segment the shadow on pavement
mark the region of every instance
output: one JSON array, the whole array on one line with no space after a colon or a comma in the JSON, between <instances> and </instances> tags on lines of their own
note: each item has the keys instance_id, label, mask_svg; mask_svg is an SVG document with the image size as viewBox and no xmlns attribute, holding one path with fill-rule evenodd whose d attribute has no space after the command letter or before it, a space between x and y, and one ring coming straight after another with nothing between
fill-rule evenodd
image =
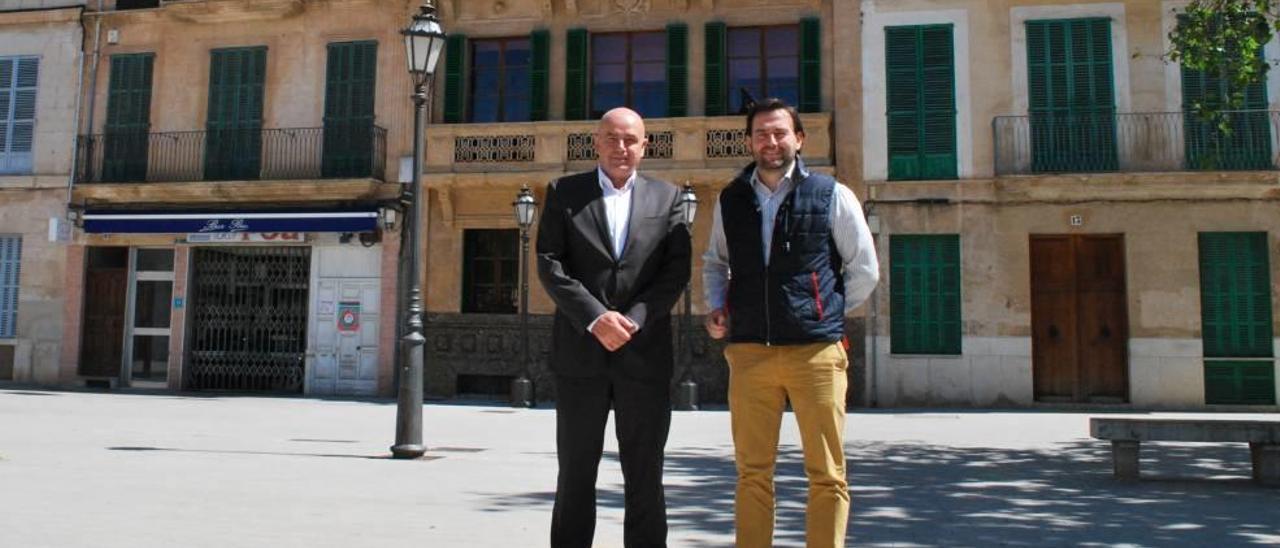
<instances>
[{"instance_id":1,"label":"shadow on pavement","mask_svg":"<svg viewBox=\"0 0 1280 548\"><path fill-rule=\"evenodd\" d=\"M848 443L852 502L848 546L1024 546L1107 545L1152 546L1236 546L1280 543L1280 491L1252 484L1247 445L1143 444L1143 480L1133 484L1112 479L1110 449L1108 443L1083 440L1043 449L956 448L904 443ZM729 447L703 449L668 452L666 463L668 513L671 530L732 536L735 471ZM783 447L780 453L776 486L779 502L775 543L802 546L806 489L799 447ZM538 492L494 497L490 512L542 506L549 516L554 493ZM599 488L598 504L602 507L622 508L621 487L609 485ZM616 454L608 454L604 466L616 466Z\"/></svg>"},{"instance_id":2,"label":"shadow on pavement","mask_svg":"<svg viewBox=\"0 0 1280 548\"><path fill-rule=\"evenodd\" d=\"M374 460L393 460L390 453L377 455L296 452L278 451L228 450L170 448L160 447L138 446L115 446L106 448L112 451L147 452L167 452L224 455L242 455L265 456L338 458L347 459ZM427 455L414 460L421 461L437 460L444 457Z\"/></svg>"},{"instance_id":3,"label":"shadow on pavement","mask_svg":"<svg viewBox=\"0 0 1280 548\"><path fill-rule=\"evenodd\" d=\"M1132 484L1112 479L1110 447L1108 443L1086 440L1056 445L1052 450L1020 450L889 444L867 444L850 446L853 515L851 532L858 545L909 543L932 545L1072 545L1094 543L1158 546L1219 546L1280 541L1280 492L1251 484L1251 473L1247 445L1143 444L1143 481Z\"/></svg>"}]
</instances>

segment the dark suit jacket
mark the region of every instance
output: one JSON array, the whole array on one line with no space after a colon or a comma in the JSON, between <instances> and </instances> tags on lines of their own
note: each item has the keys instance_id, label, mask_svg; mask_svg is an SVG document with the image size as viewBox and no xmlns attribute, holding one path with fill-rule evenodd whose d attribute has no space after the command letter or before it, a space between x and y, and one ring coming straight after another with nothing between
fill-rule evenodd
<instances>
[{"instance_id":1,"label":"dark suit jacket","mask_svg":"<svg viewBox=\"0 0 1280 548\"><path fill-rule=\"evenodd\" d=\"M670 311L690 278L691 237L679 210L679 190L673 185L637 174L632 192L629 228L622 258L615 260L596 169L589 172L567 176L549 183L537 239L537 271L542 284L556 305L549 367L557 374L576 377L604 376L611 367L632 378L665 382L671 378L673 361ZM609 353L586 328L598 316L609 310L621 312L641 327L618 352Z\"/></svg>"}]
</instances>

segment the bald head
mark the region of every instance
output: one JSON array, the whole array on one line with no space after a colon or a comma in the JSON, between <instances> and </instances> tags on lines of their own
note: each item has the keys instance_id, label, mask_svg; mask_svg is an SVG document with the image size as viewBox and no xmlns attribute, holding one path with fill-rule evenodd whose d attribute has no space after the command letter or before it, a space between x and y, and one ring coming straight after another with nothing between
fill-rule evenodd
<instances>
[{"instance_id":1,"label":"bald head","mask_svg":"<svg viewBox=\"0 0 1280 548\"><path fill-rule=\"evenodd\" d=\"M644 135L644 124L643 120L639 114L633 110L625 107L617 107L606 112L601 118L597 128L597 134L603 133L615 127L628 127L633 126L638 127L641 135Z\"/></svg>"},{"instance_id":2,"label":"bald head","mask_svg":"<svg viewBox=\"0 0 1280 548\"><path fill-rule=\"evenodd\" d=\"M594 142L601 170L606 174L617 188L622 188L630 177L635 173L644 154L647 143L646 134L643 120L638 113L628 108L620 107L606 112L601 118L595 135Z\"/></svg>"}]
</instances>

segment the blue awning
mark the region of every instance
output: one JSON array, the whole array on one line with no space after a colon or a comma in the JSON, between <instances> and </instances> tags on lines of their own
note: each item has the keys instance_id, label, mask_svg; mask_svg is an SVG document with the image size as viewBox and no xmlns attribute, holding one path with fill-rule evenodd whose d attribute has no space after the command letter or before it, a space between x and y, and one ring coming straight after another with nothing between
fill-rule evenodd
<instances>
[{"instance_id":1,"label":"blue awning","mask_svg":"<svg viewBox=\"0 0 1280 548\"><path fill-rule=\"evenodd\" d=\"M374 209L347 211L300 211L278 212L247 211L241 212L170 212L158 213L114 211L110 212L88 210L83 215L83 227L86 233L229 233L256 232L364 232L377 230L378 212Z\"/></svg>"}]
</instances>

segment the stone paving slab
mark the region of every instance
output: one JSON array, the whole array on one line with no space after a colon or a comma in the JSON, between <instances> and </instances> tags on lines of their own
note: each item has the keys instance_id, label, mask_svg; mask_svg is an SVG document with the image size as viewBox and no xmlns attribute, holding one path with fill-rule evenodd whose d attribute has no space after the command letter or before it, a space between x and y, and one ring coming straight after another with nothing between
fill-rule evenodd
<instances>
[{"instance_id":1,"label":"stone paving slab","mask_svg":"<svg viewBox=\"0 0 1280 548\"><path fill-rule=\"evenodd\" d=\"M517 410L495 405L427 404L424 413L429 459L405 462L387 459L394 432L395 402L171 394L69 392L0 387L0 547L352 547L403 544L430 547L546 547L555 477L554 412L549 409ZM1247 445L1162 444L1159 452L1143 453L1144 482L1129 484L1112 481L1108 442L1089 439L1089 416L1203 417L1211 414L1025 411L878 410L851 413L846 427L853 503L849 546L1238 546L1280 544L1280 492L1251 485ZM672 547L732 546L733 463L727 411L676 412L668 445L667 482ZM780 498L777 546L802 547L804 483L797 429L790 417L784 421L777 486ZM616 461L616 442L610 438L601 472L597 547L622 546L621 476ZM1275 415L1232 414L1232 419L1271 418Z\"/></svg>"}]
</instances>

